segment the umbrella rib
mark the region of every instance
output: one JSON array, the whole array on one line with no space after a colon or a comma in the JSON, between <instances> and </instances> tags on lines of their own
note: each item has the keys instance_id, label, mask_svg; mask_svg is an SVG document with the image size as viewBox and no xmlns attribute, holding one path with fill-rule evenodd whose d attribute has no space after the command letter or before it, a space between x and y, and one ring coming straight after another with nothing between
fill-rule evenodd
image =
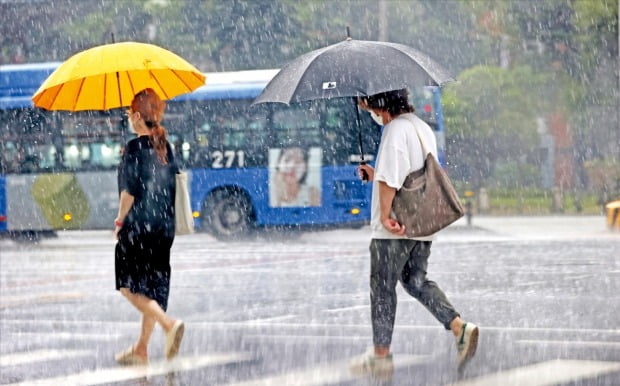
<instances>
[{"instance_id":1,"label":"umbrella rib","mask_svg":"<svg viewBox=\"0 0 620 386\"><path fill-rule=\"evenodd\" d=\"M204 84L206 77L205 79L204 75L196 73L197 72L190 71L190 74L195 78Z\"/></svg>"},{"instance_id":2,"label":"umbrella rib","mask_svg":"<svg viewBox=\"0 0 620 386\"><path fill-rule=\"evenodd\" d=\"M76 111L76 107L82 90L83 85L85 81L85 78L82 78L76 96L72 109L72 111Z\"/></svg>"},{"instance_id":3,"label":"umbrella rib","mask_svg":"<svg viewBox=\"0 0 620 386\"><path fill-rule=\"evenodd\" d=\"M149 74L154 80L157 84L160 89L164 94L165 100L166 100L170 99L164 88L162 86L159 81L154 75L151 70L149 70ZM176 74L173 69L173 71L172 72Z\"/></svg>"},{"instance_id":4,"label":"umbrella rib","mask_svg":"<svg viewBox=\"0 0 620 386\"><path fill-rule=\"evenodd\" d=\"M429 70L428 66L429 64L427 60L429 58L423 53L411 47L401 45L401 44L392 43L385 45L391 48L399 54L405 55L409 58L427 74L429 78L439 86L443 86L441 85L447 81L441 82L434 77ZM442 66L439 69L441 73L448 73ZM402 48L406 48L412 52L410 53L404 49ZM449 75L445 75L450 79L452 79ZM419 55L420 57L415 57L415 55Z\"/></svg>"},{"instance_id":5,"label":"umbrella rib","mask_svg":"<svg viewBox=\"0 0 620 386\"><path fill-rule=\"evenodd\" d=\"M191 88L177 72L177 71L173 69L172 71L175 75L185 87L189 90L191 90ZM193 75L196 75L192 73L190 73Z\"/></svg>"},{"instance_id":6,"label":"umbrella rib","mask_svg":"<svg viewBox=\"0 0 620 386\"><path fill-rule=\"evenodd\" d=\"M103 79L104 79L103 92L103 103L102 107L104 110L106 105L107 87L107 74L104 74Z\"/></svg>"},{"instance_id":7,"label":"umbrella rib","mask_svg":"<svg viewBox=\"0 0 620 386\"><path fill-rule=\"evenodd\" d=\"M127 72L127 75L131 90L132 94L132 99L137 93L135 91L133 83L130 75Z\"/></svg>"},{"instance_id":8,"label":"umbrella rib","mask_svg":"<svg viewBox=\"0 0 620 386\"><path fill-rule=\"evenodd\" d=\"M65 83L63 83L57 88L57 92L54 95L52 99L52 102L49 107L50 107L49 110L52 110L54 104L56 100L56 99L62 90L63 86L64 88Z\"/></svg>"},{"instance_id":9,"label":"umbrella rib","mask_svg":"<svg viewBox=\"0 0 620 386\"><path fill-rule=\"evenodd\" d=\"M306 69L310 68L310 67L317 59L320 56L327 51L328 51L333 47L329 46L327 47L322 48L324 49L317 50L318 52L315 51L315 56L310 60L306 66ZM292 97L300 86L304 74L302 72L302 74L296 81L295 87L294 87L293 91L289 97L289 102L285 104L290 105Z\"/></svg>"}]
</instances>

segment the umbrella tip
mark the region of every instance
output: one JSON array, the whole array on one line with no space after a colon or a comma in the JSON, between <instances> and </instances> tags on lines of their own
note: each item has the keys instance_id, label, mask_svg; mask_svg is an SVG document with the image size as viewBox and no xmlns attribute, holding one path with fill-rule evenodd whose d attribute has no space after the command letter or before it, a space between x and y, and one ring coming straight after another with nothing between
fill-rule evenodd
<instances>
[{"instance_id":1,"label":"umbrella tip","mask_svg":"<svg viewBox=\"0 0 620 386\"><path fill-rule=\"evenodd\" d=\"M352 40L350 33L350 27L348 26L346 26L346 32L347 36L346 40Z\"/></svg>"}]
</instances>

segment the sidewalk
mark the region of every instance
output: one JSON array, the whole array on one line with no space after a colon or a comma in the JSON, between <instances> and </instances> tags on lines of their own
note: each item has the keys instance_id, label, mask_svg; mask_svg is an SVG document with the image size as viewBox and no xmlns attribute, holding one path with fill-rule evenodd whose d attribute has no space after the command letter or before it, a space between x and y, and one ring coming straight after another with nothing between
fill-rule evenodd
<instances>
[{"instance_id":1,"label":"sidewalk","mask_svg":"<svg viewBox=\"0 0 620 386\"><path fill-rule=\"evenodd\" d=\"M460 219L449 227L447 231L465 231L469 229L483 231L500 236L507 236L519 238L545 239L572 238L576 239L591 238L615 238L620 239L620 232L612 232L607 229L605 216L564 216L560 215L546 216L481 216L472 217L472 225L468 227L466 217Z\"/></svg>"}]
</instances>

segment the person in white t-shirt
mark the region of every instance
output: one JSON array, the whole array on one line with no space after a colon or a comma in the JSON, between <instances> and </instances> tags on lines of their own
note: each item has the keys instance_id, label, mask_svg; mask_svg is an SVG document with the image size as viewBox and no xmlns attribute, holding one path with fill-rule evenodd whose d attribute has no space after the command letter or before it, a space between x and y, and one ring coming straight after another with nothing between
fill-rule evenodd
<instances>
[{"instance_id":1,"label":"person in white t-shirt","mask_svg":"<svg viewBox=\"0 0 620 386\"><path fill-rule=\"evenodd\" d=\"M414 114L414 108L410 105L408 91L403 89L360 98L359 107L369 112L376 123L384 126L374 168L368 165L359 165L360 177L365 173L369 181L373 181L371 211L371 229L372 233L370 246L371 264L371 311L374 348L353 362L351 369L357 372L385 375L393 371L392 357L390 349L397 303L396 285L399 280L406 292L422 303L445 328L453 332L457 342L457 363L460 371L476 352L479 329L472 323L465 323L436 283L427 279L427 268L433 236L406 238L404 226L391 217L392 202L396 192L403 184L408 175L423 168L425 159L417 132L422 136L431 148L430 152L436 157L436 140L432 129Z\"/></svg>"}]
</instances>

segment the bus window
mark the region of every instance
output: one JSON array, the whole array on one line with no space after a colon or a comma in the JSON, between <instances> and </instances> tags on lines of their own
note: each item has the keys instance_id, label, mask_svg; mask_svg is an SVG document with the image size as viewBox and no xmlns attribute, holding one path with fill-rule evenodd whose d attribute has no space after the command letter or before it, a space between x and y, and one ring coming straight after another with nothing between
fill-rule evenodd
<instances>
[{"instance_id":1,"label":"bus window","mask_svg":"<svg viewBox=\"0 0 620 386\"><path fill-rule=\"evenodd\" d=\"M187 157L183 156L191 167L204 167L218 169L223 168L254 167L266 164L266 156L262 131L265 127L266 113L265 109L254 109L250 107L251 101L247 100L211 100L174 103L168 103L168 111L183 116L183 120L172 126L171 120L167 119L166 124L171 137L176 138L175 147L184 146Z\"/></svg>"},{"instance_id":2,"label":"bus window","mask_svg":"<svg viewBox=\"0 0 620 386\"><path fill-rule=\"evenodd\" d=\"M319 108L316 104L312 106L305 104L298 104L289 106L279 106L274 109L271 122L273 129L273 136L270 146L275 147L289 147L296 146L304 148L308 148L314 146L321 146L320 113Z\"/></svg>"},{"instance_id":3,"label":"bus window","mask_svg":"<svg viewBox=\"0 0 620 386\"><path fill-rule=\"evenodd\" d=\"M57 153L62 148L62 157L58 158L63 164L55 166L71 170L109 170L114 169L120 160L122 135L121 124L121 113L117 110L110 112L95 112L57 113L62 123L62 129L55 138L55 148Z\"/></svg>"}]
</instances>

